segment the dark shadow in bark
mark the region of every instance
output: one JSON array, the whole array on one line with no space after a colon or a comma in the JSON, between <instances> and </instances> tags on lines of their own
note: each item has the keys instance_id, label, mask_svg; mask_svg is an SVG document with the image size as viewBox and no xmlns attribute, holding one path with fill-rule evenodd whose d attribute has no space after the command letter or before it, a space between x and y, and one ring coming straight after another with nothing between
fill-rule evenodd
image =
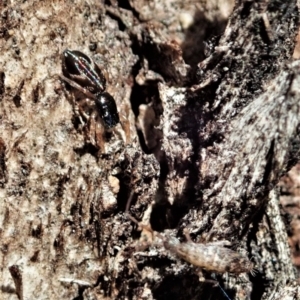
<instances>
[{"instance_id":1,"label":"dark shadow in bark","mask_svg":"<svg viewBox=\"0 0 300 300\"><path fill-rule=\"evenodd\" d=\"M196 71L198 63L206 58L214 50L214 46L218 44L219 39L226 27L227 21L216 17L212 20L208 19L205 13L197 9L194 15L194 21L185 31L185 39L182 45L183 57L186 63L192 67L190 74L193 82L195 79Z\"/></svg>"}]
</instances>

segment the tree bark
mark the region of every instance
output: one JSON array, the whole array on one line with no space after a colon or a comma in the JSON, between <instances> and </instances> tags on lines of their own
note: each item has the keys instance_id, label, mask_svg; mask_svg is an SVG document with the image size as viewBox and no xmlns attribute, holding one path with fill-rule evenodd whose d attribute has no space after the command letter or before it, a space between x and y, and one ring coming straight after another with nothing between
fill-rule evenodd
<instances>
[{"instance_id":1,"label":"tree bark","mask_svg":"<svg viewBox=\"0 0 300 300\"><path fill-rule=\"evenodd\" d=\"M298 28L298 10L295 1L270 0L261 2L237 1L229 19L229 7L213 1L201 4L185 1L109 1L102 3L87 1L33 1L1 2L0 39L0 175L1 281L1 299L225 299L221 288L209 282L199 282L196 268L172 254L156 239L150 247L140 249L147 226L160 233L164 240L174 236L184 243L184 231L188 230L194 242L230 241L234 250L248 256L255 265L256 275L213 274L204 272L205 279L215 279L231 299L300 299L295 272L291 262L285 225L280 213L276 183L300 158L300 62L291 60ZM89 54L106 74L108 91L116 100L121 122L113 132L103 133L100 117L83 119L77 109L83 97L58 78L61 73L61 53L66 48ZM145 224L141 236L136 225L124 214L130 194L132 198L129 213ZM91 100L89 113L95 109Z\"/></svg>"}]
</instances>

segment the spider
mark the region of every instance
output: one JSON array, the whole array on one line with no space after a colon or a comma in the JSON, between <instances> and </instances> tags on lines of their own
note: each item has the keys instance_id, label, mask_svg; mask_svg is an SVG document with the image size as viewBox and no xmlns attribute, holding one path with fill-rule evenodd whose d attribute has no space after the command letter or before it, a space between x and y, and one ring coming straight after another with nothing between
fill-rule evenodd
<instances>
[{"instance_id":1,"label":"spider","mask_svg":"<svg viewBox=\"0 0 300 300\"><path fill-rule=\"evenodd\" d=\"M100 117L104 126L105 131L111 131L119 122L119 116L115 100L108 92L105 92L106 86L106 80L102 72L95 62L82 52L75 50L67 49L63 51L62 58L62 67L63 75L60 75L60 78L65 81L74 88L89 98L75 104L78 108L80 115L79 117L82 124L85 124L81 117L82 116L86 119L90 128L89 132L95 135L89 137L92 141L92 143L97 145L100 144L100 148L102 148L102 138L101 138L103 131L97 122L97 118Z\"/></svg>"}]
</instances>

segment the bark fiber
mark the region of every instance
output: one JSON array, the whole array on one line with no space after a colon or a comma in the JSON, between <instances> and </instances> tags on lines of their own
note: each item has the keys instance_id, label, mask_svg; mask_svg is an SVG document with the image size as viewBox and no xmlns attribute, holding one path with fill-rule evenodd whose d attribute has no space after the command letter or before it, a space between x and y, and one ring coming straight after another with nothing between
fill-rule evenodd
<instances>
[{"instance_id":1,"label":"bark fiber","mask_svg":"<svg viewBox=\"0 0 300 300\"><path fill-rule=\"evenodd\" d=\"M200 282L195 267L169 253L159 242L142 249L141 240L148 230L142 231L124 214L129 195L133 195L129 213L165 238L173 236L185 242L184 230L188 230L194 242L230 241L234 250L245 253L254 263L257 275L245 274L241 276L204 272L205 278L217 280L231 299L300 299L300 293L287 242L286 225L281 215L276 183L300 159L300 62L292 60L298 26L298 10L296 1L273 0L265 1L193 1L163 0L93 1L89 0L15 1L5 0L0 2L0 257L0 299L226 299L221 289L210 282ZM82 96L58 77L61 72L61 52L67 48L81 51L92 57L106 75L108 92L116 99L121 123L115 131L104 134L100 119L83 119L77 109Z\"/></svg>"}]
</instances>

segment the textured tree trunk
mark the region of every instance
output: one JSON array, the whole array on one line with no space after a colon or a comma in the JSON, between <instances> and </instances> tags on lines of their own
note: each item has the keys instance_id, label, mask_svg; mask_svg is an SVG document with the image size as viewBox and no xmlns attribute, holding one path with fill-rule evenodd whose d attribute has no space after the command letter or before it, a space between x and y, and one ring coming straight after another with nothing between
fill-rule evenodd
<instances>
[{"instance_id":1,"label":"textured tree trunk","mask_svg":"<svg viewBox=\"0 0 300 300\"><path fill-rule=\"evenodd\" d=\"M229 19L230 3L212 2L199 4L187 1L105 1L31 1L1 1L0 36L0 166L1 299L226 299L221 287L231 299L300 299L295 272L291 262L285 225L280 213L276 184L280 178L300 159L300 62L291 60L298 28L298 10L295 1L237 1ZM84 97L61 80L61 52L67 48L81 51L91 56L107 76L107 90L116 100L121 122L114 131L105 133L99 117L93 118L94 104L90 101L84 117L79 109ZM196 267L170 253L159 240L167 241L172 236L185 243L184 230L189 232L193 241L203 243L226 240L231 243L231 249L252 259L257 275L204 272L204 278L219 281L219 287L209 282L200 282ZM132 198L129 209L131 215L145 224L141 236L137 225L126 216L125 210L130 194ZM146 226L160 233L149 247L145 247L144 234L151 233Z\"/></svg>"}]
</instances>

